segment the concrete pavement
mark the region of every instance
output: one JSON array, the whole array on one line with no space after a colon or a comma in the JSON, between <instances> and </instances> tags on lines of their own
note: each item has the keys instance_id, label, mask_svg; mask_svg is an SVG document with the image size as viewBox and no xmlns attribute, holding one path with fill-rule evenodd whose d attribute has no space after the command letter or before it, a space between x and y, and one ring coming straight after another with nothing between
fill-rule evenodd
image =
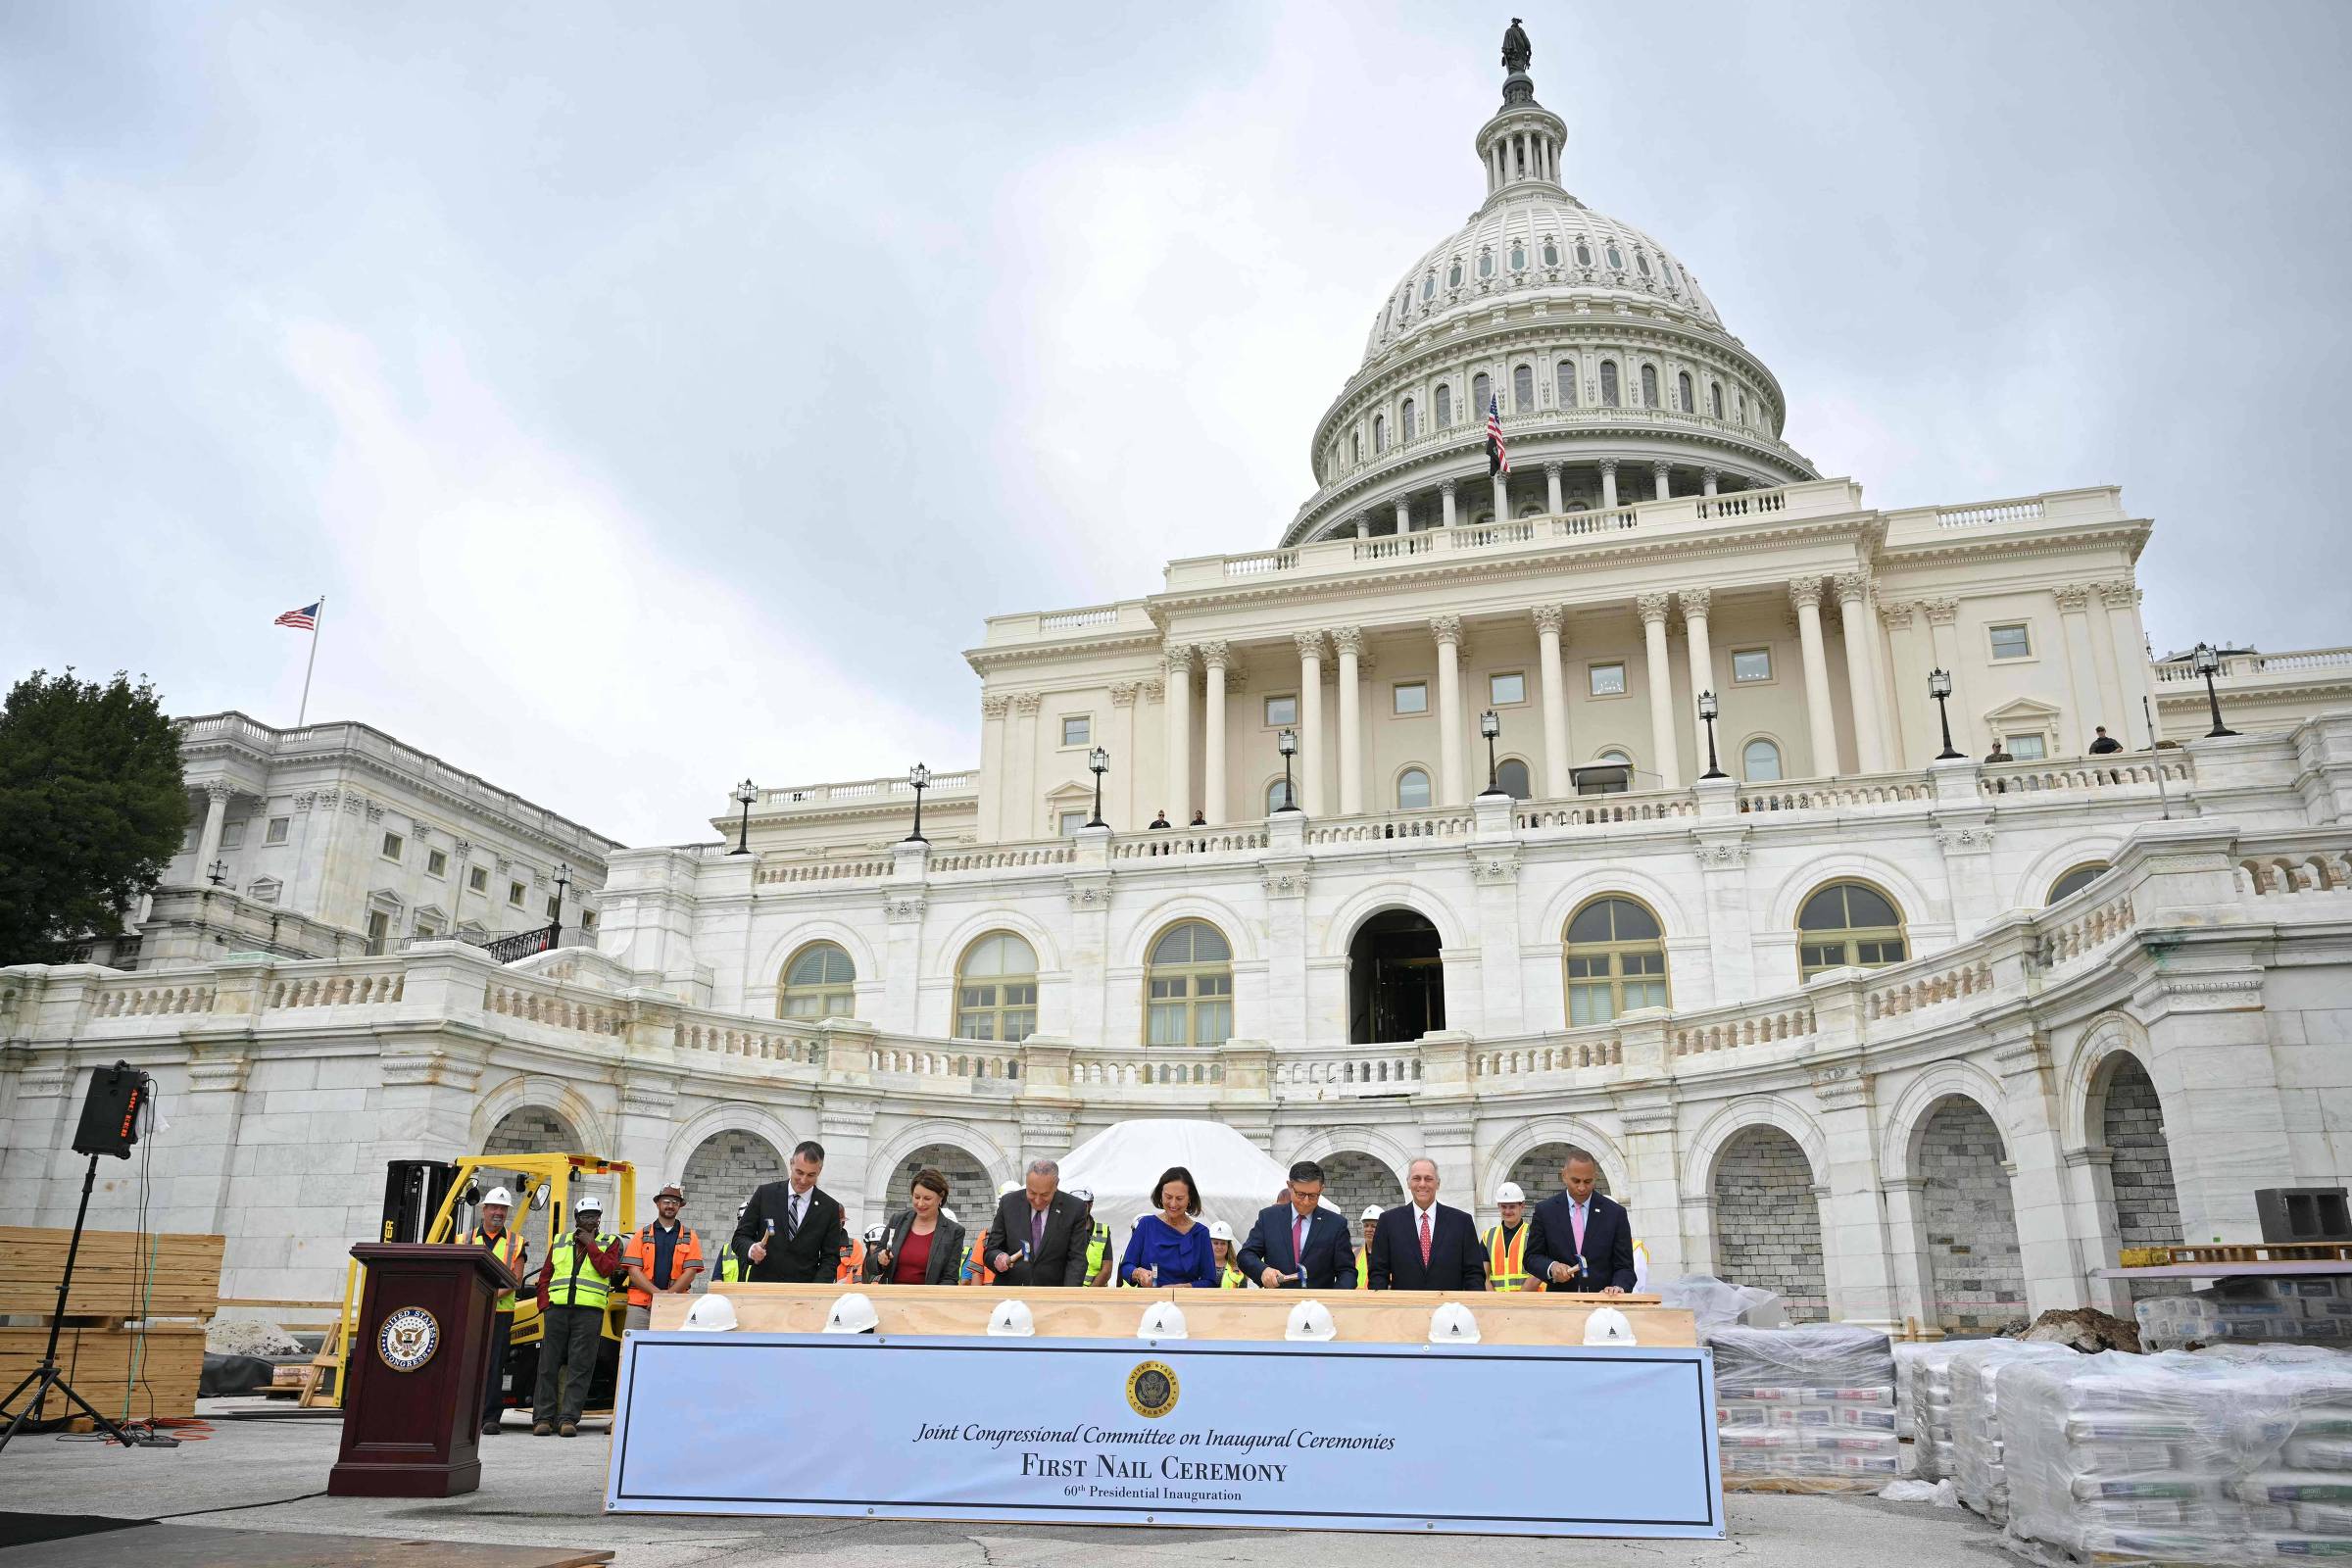
<instances>
[{"instance_id":1,"label":"concrete pavement","mask_svg":"<svg viewBox=\"0 0 2352 1568\"><path fill-rule=\"evenodd\" d=\"M1004 1525L603 1515L601 1508L610 1441L598 1430L572 1440L530 1438L518 1424L483 1444L484 1482L472 1495L445 1501L328 1498L321 1494L339 1443L340 1421L280 1414L274 1419L230 1419L260 1401L204 1401L214 1436L174 1450L120 1450L92 1444L21 1437L0 1458L12 1507L260 1529L612 1549L620 1568L809 1562L950 1568L1090 1563L1113 1557L1139 1562L1281 1561L1288 1568L1428 1568L1434 1545L1427 1537L1339 1533L1055 1528ZM1448 1568L1521 1568L1533 1558L1571 1565L1739 1561L1746 1568L1937 1568L2003 1557L1995 1531L1962 1510L1854 1498L1733 1494L1727 1501L1732 1536L1724 1543L1542 1541L1454 1537L1442 1544ZM795 1441L792 1428L779 1426L778 1443Z\"/></svg>"}]
</instances>

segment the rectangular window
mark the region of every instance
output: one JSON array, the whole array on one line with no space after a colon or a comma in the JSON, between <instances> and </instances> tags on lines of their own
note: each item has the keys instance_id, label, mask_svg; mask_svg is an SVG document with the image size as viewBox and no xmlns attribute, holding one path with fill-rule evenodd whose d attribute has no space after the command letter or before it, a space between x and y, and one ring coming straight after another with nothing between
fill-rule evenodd
<instances>
[{"instance_id":1,"label":"rectangular window","mask_svg":"<svg viewBox=\"0 0 2352 1568\"><path fill-rule=\"evenodd\" d=\"M290 818L279 817L270 819L266 828L265 845L281 845L287 842L290 826Z\"/></svg>"},{"instance_id":2,"label":"rectangular window","mask_svg":"<svg viewBox=\"0 0 2352 1568\"><path fill-rule=\"evenodd\" d=\"M1064 810L1059 813L1059 834L1065 837L1072 836L1083 827L1088 819L1088 813L1083 810Z\"/></svg>"},{"instance_id":3,"label":"rectangular window","mask_svg":"<svg viewBox=\"0 0 2352 1568\"><path fill-rule=\"evenodd\" d=\"M447 875L447 854L437 850L428 851L426 870L430 876L441 877Z\"/></svg>"},{"instance_id":4,"label":"rectangular window","mask_svg":"<svg viewBox=\"0 0 2352 1568\"><path fill-rule=\"evenodd\" d=\"M1993 660L2013 660L2033 657L2028 626L2021 623L1988 627Z\"/></svg>"},{"instance_id":5,"label":"rectangular window","mask_svg":"<svg viewBox=\"0 0 2352 1568\"><path fill-rule=\"evenodd\" d=\"M592 910L582 912L581 920L582 930L594 930L596 923L596 912Z\"/></svg>"},{"instance_id":6,"label":"rectangular window","mask_svg":"<svg viewBox=\"0 0 2352 1568\"><path fill-rule=\"evenodd\" d=\"M470 891L478 893L487 893L489 870L485 867L474 867L469 869L467 882Z\"/></svg>"},{"instance_id":7,"label":"rectangular window","mask_svg":"<svg viewBox=\"0 0 2352 1568\"><path fill-rule=\"evenodd\" d=\"M382 956L385 951L389 933L390 915L386 910L368 911L367 919L367 954L371 956Z\"/></svg>"},{"instance_id":8,"label":"rectangular window","mask_svg":"<svg viewBox=\"0 0 2352 1568\"><path fill-rule=\"evenodd\" d=\"M520 908L524 906L525 884L518 881L510 883L509 902L512 907Z\"/></svg>"},{"instance_id":9,"label":"rectangular window","mask_svg":"<svg viewBox=\"0 0 2352 1568\"><path fill-rule=\"evenodd\" d=\"M1626 669L1622 662L1589 664L1590 694L1596 697L1624 695L1626 691Z\"/></svg>"},{"instance_id":10,"label":"rectangular window","mask_svg":"<svg viewBox=\"0 0 2352 1568\"><path fill-rule=\"evenodd\" d=\"M440 934L438 928L430 921L420 919L416 922L415 933L416 940L421 942L437 940Z\"/></svg>"},{"instance_id":11,"label":"rectangular window","mask_svg":"<svg viewBox=\"0 0 2352 1568\"><path fill-rule=\"evenodd\" d=\"M561 895L551 895L547 901L547 916L551 921L561 918Z\"/></svg>"},{"instance_id":12,"label":"rectangular window","mask_svg":"<svg viewBox=\"0 0 2352 1568\"><path fill-rule=\"evenodd\" d=\"M1062 747L1083 747L1091 744L1091 715L1066 715L1061 719Z\"/></svg>"},{"instance_id":13,"label":"rectangular window","mask_svg":"<svg viewBox=\"0 0 2352 1568\"><path fill-rule=\"evenodd\" d=\"M1412 715L1423 714L1428 711L1428 688L1425 682L1397 683L1393 689L1393 712L1398 715Z\"/></svg>"},{"instance_id":14,"label":"rectangular window","mask_svg":"<svg viewBox=\"0 0 2352 1568\"><path fill-rule=\"evenodd\" d=\"M1264 723L1267 728L1280 728L1294 726L1298 721L1298 698L1294 695L1269 696L1264 699Z\"/></svg>"},{"instance_id":15,"label":"rectangular window","mask_svg":"<svg viewBox=\"0 0 2352 1568\"><path fill-rule=\"evenodd\" d=\"M240 819L224 823L221 841L221 849L232 849L241 847L245 829L245 821Z\"/></svg>"},{"instance_id":16,"label":"rectangular window","mask_svg":"<svg viewBox=\"0 0 2352 1568\"><path fill-rule=\"evenodd\" d=\"M1526 701L1526 678L1523 672L1493 673L1490 677L1490 706L1499 707L1522 704Z\"/></svg>"},{"instance_id":17,"label":"rectangular window","mask_svg":"<svg viewBox=\"0 0 2352 1568\"><path fill-rule=\"evenodd\" d=\"M1768 681L1773 678L1770 649L1737 650L1733 655L1733 674L1736 683Z\"/></svg>"},{"instance_id":18,"label":"rectangular window","mask_svg":"<svg viewBox=\"0 0 2352 1568\"><path fill-rule=\"evenodd\" d=\"M399 834L387 832L383 836L380 851L382 857L396 861L400 859L405 846L403 838Z\"/></svg>"},{"instance_id":19,"label":"rectangular window","mask_svg":"<svg viewBox=\"0 0 2352 1568\"><path fill-rule=\"evenodd\" d=\"M2030 761L2045 760L2047 755L2044 735L2037 733L2012 735L2005 738L2005 748L2017 761Z\"/></svg>"}]
</instances>

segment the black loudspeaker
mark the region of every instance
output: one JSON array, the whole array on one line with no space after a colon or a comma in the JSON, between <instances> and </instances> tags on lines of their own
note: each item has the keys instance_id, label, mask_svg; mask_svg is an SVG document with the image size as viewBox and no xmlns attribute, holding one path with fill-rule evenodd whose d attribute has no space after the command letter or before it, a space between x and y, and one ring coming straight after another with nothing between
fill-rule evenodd
<instances>
[{"instance_id":1,"label":"black loudspeaker","mask_svg":"<svg viewBox=\"0 0 2352 1568\"><path fill-rule=\"evenodd\" d=\"M95 1070L89 1085L73 1147L76 1153L127 1158L139 1135L138 1122L153 1087L149 1075L120 1060L110 1068Z\"/></svg>"},{"instance_id":2,"label":"black loudspeaker","mask_svg":"<svg viewBox=\"0 0 2352 1568\"><path fill-rule=\"evenodd\" d=\"M454 1162L424 1159L397 1159L388 1161L380 1240L384 1242L422 1243L434 1217L455 1181L457 1167Z\"/></svg>"}]
</instances>

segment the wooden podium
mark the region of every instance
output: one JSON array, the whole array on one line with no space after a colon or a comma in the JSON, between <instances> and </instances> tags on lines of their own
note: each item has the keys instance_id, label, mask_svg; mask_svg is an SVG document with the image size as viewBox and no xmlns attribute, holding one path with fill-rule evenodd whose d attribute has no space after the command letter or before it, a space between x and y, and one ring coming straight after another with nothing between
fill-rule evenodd
<instances>
[{"instance_id":1,"label":"wooden podium","mask_svg":"<svg viewBox=\"0 0 2352 1568\"><path fill-rule=\"evenodd\" d=\"M350 1249L367 1273L358 1318L347 1351L341 1447L326 1488L331 1495L439 1497L473 1492L479 1483L478 1442L487 1355L497 1294L520 1284L486 1248L444 1245L363 1243Z\"/></svg>"}]
</instances>

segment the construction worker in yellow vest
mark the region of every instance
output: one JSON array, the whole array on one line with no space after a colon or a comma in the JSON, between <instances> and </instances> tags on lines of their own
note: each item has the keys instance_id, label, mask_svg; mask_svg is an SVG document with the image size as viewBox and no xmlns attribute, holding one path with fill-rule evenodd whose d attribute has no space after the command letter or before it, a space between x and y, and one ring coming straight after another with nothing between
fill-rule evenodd
<instances>
[{"instance_id":1,"label":"construction worker in yellow vest","mask_svg":"<svg viewBox=\"0 0 2352 1568\"><path fill-rule=\"evenodd\" d=\"M499 1186L484 1196L477 1211L477 1227L458 1237L458 1245L489 1248L519 1283L527 1266L527 1242L508 1224L514 1201L512 1192ZM481 1410L481 1434L498 1435L505 1401L506 1372L516 1301L514 1290L505 1290L497 1298L489 1353L486 1359L486 1382Z\"/></svg>"},{"instance_id":2,"label":"construction worker in yellow vest","mask_svg":"<svg viewBox=\"0 0 2352 1568\"><path fill-rule=\"evenodd\" d=\"M718 1254L712 1274L712 1283L728 1283L741 1282L748 1277L749 1263L737 1250L731 1236ZM736 1218L739 1225L749 1206L748 1200L738 1206Z\"/></svg>"},{"instance_id":3,"label":"construction worker in yellow vest","mask_svg":"<svg viewBox=\"0 0 2352 1568\"><path fill-rule=\"evenodd\" d=\"M601 1199L584 1195L574 1200L575 1229L556 1239L539 1275L537 1298L542 1325L533 1435L575 1437L599 1353L612 1288L611 1278L622 1269L623 1237L602 1233L603 1207Z\"/></svg>"},{"instance_id":4,"label":"construction worker in yellow vest","mask_svg":"<svg viewBox=\"0 0 2352 1568\"><path fill-rule=\"evenodd\" d=\"M1090 1286L1106 1286L1110 1284L1114 1259L1111 1255L1109 1227L1093 1215L1094 1193L1088 1188L1070 1188L1069 1195L1086 1208L1086 1221L1091 1227L1082 1285Z\"/></svg>"},{"instance_id":5,"label":"construction worker in yellow vest","mask_svg":"<svg viewBox=\"0 0 2352 1568\"><path fill-rule=\"evenodd\" d=\"M1525 1224L1526 1197L1516 1183L1506 1182L1494 1194L1500 1223L1488 1229L1484 1238L1488 1255L1488 1290L1497 1292L1541 1292L1544 1283L1528 1274L1523 1264L1529 1227Z\"/></svg>"},{"instance_id":6,"label":"construction worker in yellow vest","mask_svg":"<svg viewBox=\"0 0 2352 1568\"><path fill-rule=\"evenodd\" d=\"M1378 1204L1366 1206L1360 1217L1361 1245L1355 1251L1356 1282L1354 1289L1368 1290L1368 1271L1373 1240L1382 1211Z\"/></svg>"},{"instance_id":7,"label":"construction worker in yellow vest","mask_svg":"<svg viewBox=\"0 0 2352 1568\"><path fill-rule=\"evenodd\" d=\"M1212 1245L1212 1250L1218 1272L1218 1287L1222 1289L1236 1289L1250 1288L1250 1284L1235 1260L1235 1235L1230 1225L1220 1219L1209 1226Z\"/></svg>"}]
</instances>

